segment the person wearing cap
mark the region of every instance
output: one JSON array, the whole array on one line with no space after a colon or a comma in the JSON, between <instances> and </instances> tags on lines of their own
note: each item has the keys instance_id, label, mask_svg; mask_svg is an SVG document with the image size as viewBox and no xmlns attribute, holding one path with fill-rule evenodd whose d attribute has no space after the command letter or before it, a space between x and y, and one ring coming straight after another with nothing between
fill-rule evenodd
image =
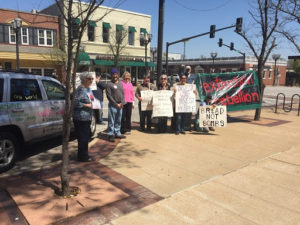
<instances>
[{"instance_id":1,"label":"person wearing cap","mask_svg":"<svg viewBox=\"0 0 300 225\"><path fill-rule=\"evenodd\" d=\"M94 160L89 156L88 151L88 145L89 139L91 135L91 131L90 127L93 114L93 105L92 107L93 96L90 87L94 79L91 73L82 73L80 76L81 84L77 88L75 92L75 97L74 108L72 117L74 125L77 140L78 144L78 150L77 157L78 161L83 162L87 162Z\"/></svg>"},{"instance_id":2,"label":"person wearing cap","mask_svg":"<svg viewBox=\"0 0 300 225\"><path fill-rule=\"evenodd\" d=\"M167 123L168 117L158 117L158 123L157 128L159 133L165 133L167 130ZM158 86L157 90L170 90L170 86L167 82L167 76L166 74L162 74L160 78L160 82Z\"/></svg>"},{"instance_id":3,"label":"person wearing cap","mask_svg":"<svg viewBox=\"0 0 300 225\"><path fill-rule=\"evenodd\" d=\"M117 69L118 68L113 68L111 73L112 77L111 81L107 84L106 89L106 93L108 101L108 141L113 142L115 141L115 138L125 138L125 136L121 134L121 130L120 132L121 126L122 110L124 103L125 105L123 86L119 81L119 73Z\"/></svg>"},{"instance_id":4,"label":"person wearing cap","mask_svg":"<svg viewBox=\"0 0 300 225\"><path fill-rule=\"evenodd\" d=\"M141 131L145 131L145 122L147 117L147 130L150 131L151 131L151 126L152 122L151 118L152 114L152 110L142 111L141 108L141 102L142 100L141 95L141 91L150 90L157 90L156 86L150 83L150 76L146 75L145 77L144 75L144 80L142 84L137 87L135 95L139 102L138 107L139 107L140 123L140 127Z\"/></svg>"}]
</instances>

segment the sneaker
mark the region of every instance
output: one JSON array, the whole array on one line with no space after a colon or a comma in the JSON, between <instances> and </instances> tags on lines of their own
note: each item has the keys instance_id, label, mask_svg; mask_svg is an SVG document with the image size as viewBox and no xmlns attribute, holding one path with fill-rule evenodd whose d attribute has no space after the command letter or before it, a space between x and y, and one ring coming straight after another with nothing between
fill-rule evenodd
<instances>
[{"instance_id":1,"label":"sneaker","mask_svg":"<svg viewBox=\"0 0 300 225\"><path fill-rule=\"evenodd\" d=\"M114 136L110 135L108 137L108 141L111 142L115 142L115 140Z\"/></svg>"},{"instance_id":2,"label":"sneaker","mask_svg":"<svg viewBox=\"0 0 300 225\"><path fill-rule=\"evenodd\" d=\"M210 132L211 131L215 131L216 130L212 127L209 127Z\"/></svg>"},{"instance_id":3,"label":"sneaker","mask_svg":"<svg viewBox=\"0 0 300 225\"><path fill-rule=\"evenodd\" d=\"M123 139L127 137L123 135L118 135L120 136L115 136L115 138L119 139Z\"/></svg>"},{"instance_id":4,"label":"sneaker","mask_svg":"<svg viewBox=\"0 0 300 225\"><path fill-rule=\"evenodd\" d=\"M177 131L176 130L175 135L179 135L179 132Z\"/></svg>"},{"instance_id":5,"label":"sneaker","mask_svg":"<svg viewBox=\"0 0 300 225\"><path fill-rule=\"evenodd\" d=\"M185 134L185 131L182 131L179 133L184 134Z\"/></svg>"},{"instance_id":6,"label":"sneaker","mask_svg":"<svg viewBox=\"0 0 300 225\"><path fill-rule=\"evenodd\" d=\"M208 133L209 131L210 130L206 127L203 127L202 130L203 132Z\"/></svg>"},{"instance_id":7,"label":"sneaker","mask_svg":"<svg viewBox=\"0 0 300 225\"><path fill-rule=\"evenodd\" d=\"M95 161L95 159L91 157L86 158L88 159L78 159L79 162L91 162Z\"/></svg>"}]
</instances>

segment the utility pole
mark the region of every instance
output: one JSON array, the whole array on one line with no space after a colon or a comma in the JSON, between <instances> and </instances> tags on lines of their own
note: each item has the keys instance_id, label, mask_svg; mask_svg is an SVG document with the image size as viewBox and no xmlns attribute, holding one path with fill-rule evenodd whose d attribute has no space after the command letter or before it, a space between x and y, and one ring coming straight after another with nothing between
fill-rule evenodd
<instances>
[{"instance_id":1,"label":"utility pole","mask_svg":"<svg viewBox=\"0 0 300 225\"><path fill-rule=\"evenodd\" d=\"M157 55L157 87L159 83L159 78L162 74L162 61L163 43L163 34L164 16L164 8L165 0L159 0L159 15L158 28L158 32Z\"/></svg>"}]
</instances>

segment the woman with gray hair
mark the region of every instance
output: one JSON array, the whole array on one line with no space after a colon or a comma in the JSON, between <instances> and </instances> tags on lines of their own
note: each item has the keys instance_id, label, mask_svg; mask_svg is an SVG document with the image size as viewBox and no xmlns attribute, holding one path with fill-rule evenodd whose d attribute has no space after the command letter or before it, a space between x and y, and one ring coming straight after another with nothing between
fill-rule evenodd
<instances>
[{"instance_id":1,"label":"woman with gray hair","mask_svg":"<svg viewBox=\"0 0 300 225\"><path fill-rule=\"evenodd\" d=\"M90 127L93 114L93 107L92 102L94 98L90 87L94 79L93 75L89 73L82 73L80 76L81 84L82 85L78 86L75 92L75 100L73 114L73 121L75 129L77 139L78 143L78 152L77 157L78 161L83 162L87 162L94 160L89 156L88 151L88 143L91 133Z\"/></svg>"}]
</instances>

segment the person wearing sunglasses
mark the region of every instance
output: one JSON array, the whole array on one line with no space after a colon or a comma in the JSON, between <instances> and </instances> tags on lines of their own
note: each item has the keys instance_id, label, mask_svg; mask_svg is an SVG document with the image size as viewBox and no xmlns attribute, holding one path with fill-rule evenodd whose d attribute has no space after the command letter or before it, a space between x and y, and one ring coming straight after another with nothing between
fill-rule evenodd
<instances>
[{"instance_id":1,"label":"person wearing sunglasses","mask_svg":"<svg viewBox=\"0 0 300 225\"><path fill-rule=\"evenodd\" d=\"M93 96L90 87L94 79L92 73L83 73L80 75L81 85L75 90L75 100L74 104L73 117L72 115L78 146L78 152L77 157L78 161L83 162L87 162L94 160L89 156L88 151L88 144L91 133L90 127L93 114L93 105L92 107Z\"/></svg>"},{"instance_id":2,"label":"person wearing sunglasses","mask_svg":"<svg viewBox=\"0 0 300 225\"><path fill-rule=\"evenodd\" d=\"M158 117L158 123L157 128L159 133L165 133L167 130L167 123L168 117ZM162 74L160 78L160 82L158 86L158 90L170 90L170 86L167 81L167 76L166 74Z\"/></svg>"}]
</instances>

